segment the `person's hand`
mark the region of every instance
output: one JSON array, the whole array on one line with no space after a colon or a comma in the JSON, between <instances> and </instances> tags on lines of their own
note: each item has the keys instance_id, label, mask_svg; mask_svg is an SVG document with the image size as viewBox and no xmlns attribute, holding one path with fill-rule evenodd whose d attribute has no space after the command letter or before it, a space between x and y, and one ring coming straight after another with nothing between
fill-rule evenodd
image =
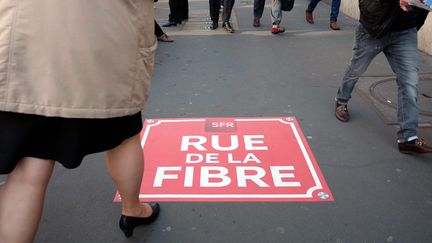
<instances>
[{"instance_id":1,"label":"person's hand","mask_svg":"<svg viewBox=\"0 0 432 243\"><path fill-rule=\"evenodd\" d=\"M409 4L410 0L404 0L400 0L400 5L401 9L405 11L409 11ZM425 1L423 0L411 0L412 1L416 1L422 3Z\"/></svg>"},{"instance_id":2,"label":"person's hand","mask_svg":"<svg viewBox=\"0 0 432 243\"><path fill-rule=\"evenodd\" d=\"M400 0L400 6L402 10L407 11L408 11L409 5L409 0Z\"/></svg>"}]
</instances>

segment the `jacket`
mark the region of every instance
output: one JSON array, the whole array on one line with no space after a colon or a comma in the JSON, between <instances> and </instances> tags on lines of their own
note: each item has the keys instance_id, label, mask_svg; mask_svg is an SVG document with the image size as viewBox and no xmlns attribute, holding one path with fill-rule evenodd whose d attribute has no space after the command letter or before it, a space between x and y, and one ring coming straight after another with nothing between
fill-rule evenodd
<instances>
[{"instance_id":1,"label":"jacket","mask_svg":"<svg viewBox=\"0 0 432 243\"><path fill-rule=\"evenodd\" d=\"M6 111L30 114L71 118L107 118L124 116L134 114L142 110L147 99L157 43L154 33L154 0L0 0L0 111Z\"/></svg>"},{"instance_id":2,"label":"jacket","mask_svg":"<svg viewBox=\"0 0 432 243\"><path fill-rule=\"evenodd\" d=\"M399 11L399 0L359 0L360 18L360 22L365 29L371 36L375 38L379 38L383 36L390 28L397 16L397 12Z\"/></svg>"},{"instance_id":3,"label":"jacket","mask_svg":"<svg viewBox=\"0 0 432 243\"><path fill-rule=\"evenodd\" d=\"M359 0L360 18L360 22L367 32L373 37L378 39L388 32L398 15L398 11L400 11L399 0ZM428 11L419 10L417 16L417 29L420 29L424 23L428 13Z\"/></svg>"}]
</instances>

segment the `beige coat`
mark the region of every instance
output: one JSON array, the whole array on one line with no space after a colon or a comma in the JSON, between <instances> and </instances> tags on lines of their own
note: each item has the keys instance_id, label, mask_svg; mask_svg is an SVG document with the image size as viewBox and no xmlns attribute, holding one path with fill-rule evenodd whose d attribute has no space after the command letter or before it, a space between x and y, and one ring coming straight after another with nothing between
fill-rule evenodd
<instances>
[{"instance_id":1,"label":"beige coat","mask_svg":"<svg viewBox=\"0 0 432 243\"><path fill-rule=\"evenodd\" d=\"M123 116L133 114L143 109L147 97L154 60L154 54L157 44L154 34L154 0L0 0L0 111L8 111L49 116L85 118L103 118Z\"/></svg>"}]
</instances>

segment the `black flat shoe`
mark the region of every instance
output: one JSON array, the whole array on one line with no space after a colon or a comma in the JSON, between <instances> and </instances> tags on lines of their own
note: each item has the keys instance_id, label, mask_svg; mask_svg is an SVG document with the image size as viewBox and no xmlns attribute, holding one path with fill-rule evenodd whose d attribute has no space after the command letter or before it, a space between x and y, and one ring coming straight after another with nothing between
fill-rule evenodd
<instances>
[{"instance_id":1,"label":"black flat shoe","mask_svg":"<svg viewBox=\"0 0 432 243\"><path fill-rule=\"evenodd\" d=\"M165 27L168 27L177 26L177 22L169 22L163 25L161 26Z\"/></svg>"},{"instance_id":2,"label":"black flat shoe","mask_svg":"<svg viewBox=\"0 0 432 243\"><path fill-rule=\"evenodd\" d=\"M149 204L152 209L152 214L148 217L136 217L121 215L120 219L119 224L120 229L124 232L125 236L129 238L133 235L133 231L135 227L142 225L149 224L155 221L157 218L160 212L160 207L158 203L149 203Z\"/></svg>"},{"instance_id":3,"label":"black flat shoe","mask_svg":"<svg viewBox=\"0 0 432 243\"><path fill-rule=\"evenodd\" d=\"M210 24L210 29L213 30L217 29L218 27L218 22L212 22L211 26Z\"/></svg>"},{"instance_id":4,"label":"black flat shoe","mask_svg":"<svg viewBox=\"0 0 432 243\"><path fill-rule=\"evenodd\" d=\"M231 25L230 22L224 22L223 25L223 29L224 27L226 31L230 33L234 33L235 31Z\"/></svg>"}]
</instances>

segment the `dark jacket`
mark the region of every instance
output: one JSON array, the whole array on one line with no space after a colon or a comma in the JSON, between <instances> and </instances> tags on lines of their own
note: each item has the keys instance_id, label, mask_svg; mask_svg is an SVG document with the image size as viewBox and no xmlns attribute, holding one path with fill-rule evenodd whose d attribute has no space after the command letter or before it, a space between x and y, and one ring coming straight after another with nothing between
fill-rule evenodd
<instances>
[{"instance_id":1,"label":"dark jacket","mask_svg":"<svg viewBox=\"0 0 432 243\"><path fill-rule=\"evenodd\" d=\"M398 11L400 11L399 0L359 0L360 16L360 22L367 32L373 37L378 39L388 32L395 20L398 14ZM423 25L429 11L414 10L419 11L417 15L417 29L420 29L422 25Z\"/></svg>"}]
</instances>

